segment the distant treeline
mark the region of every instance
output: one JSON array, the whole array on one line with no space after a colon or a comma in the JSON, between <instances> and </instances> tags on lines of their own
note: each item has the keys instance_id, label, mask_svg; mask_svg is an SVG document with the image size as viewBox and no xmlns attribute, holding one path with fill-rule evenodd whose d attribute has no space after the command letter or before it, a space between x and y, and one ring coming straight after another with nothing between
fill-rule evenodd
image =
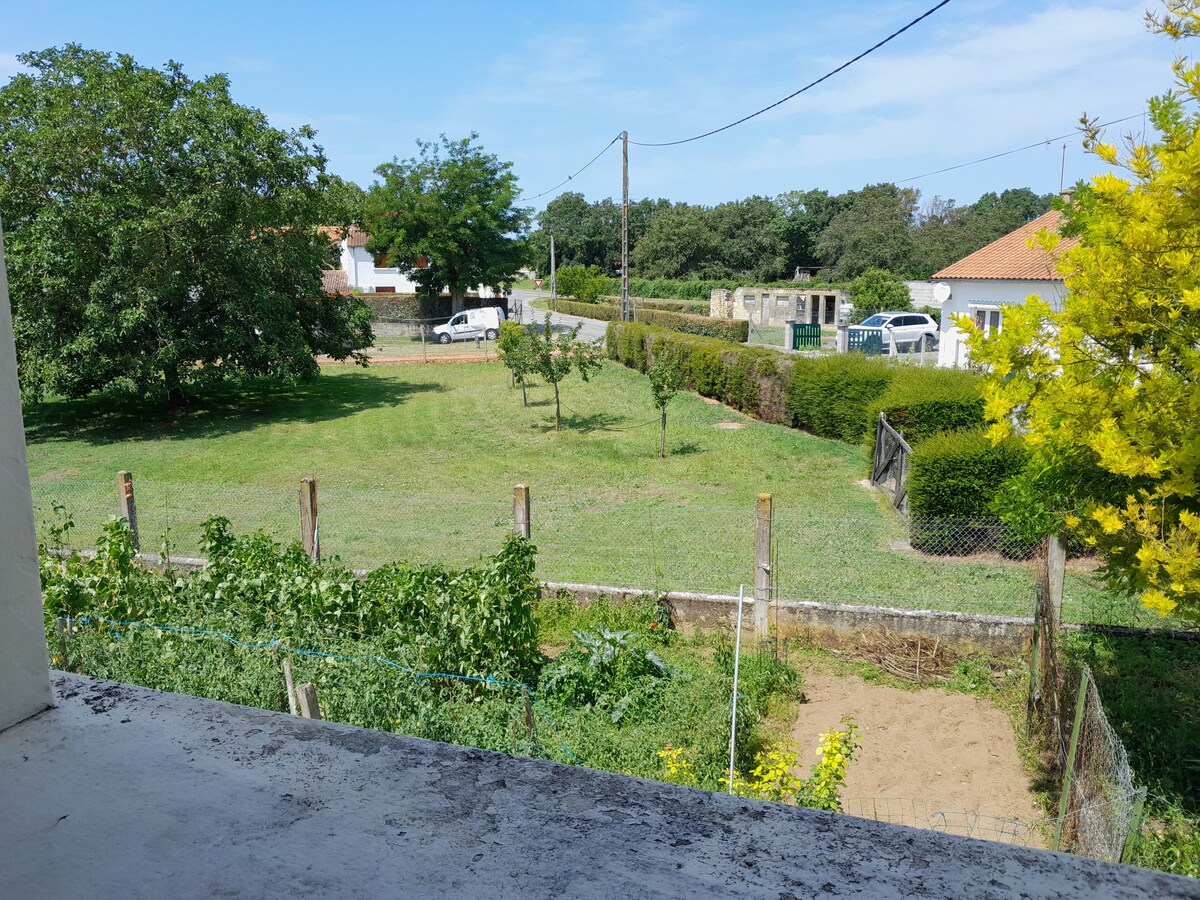
<instances>
[{"instance_id":1,"label":"distant treeline","mask_svg":"<svg viewBox=\"0 0 1200 900\"><path fill-rule=\"evenodd\" d=\"M882 268L905 278L922 279L1049 210L1053 195L1037 195L1026 187L988 193L966 207L938 197L922 205L919 190L883 183L836 195L823 190L793 191L771 198L755 196L710 207L646 199L630 203L629 223L632 275L642 278L773 281L791 278L796 268L821 268L820 277L832 281L849 281L871 268ZM531 236L531 259L540 272L548 270L550 234L553 230L558 265L597 265L608 276L618 273L621 242L621 206L609 198L590 203L580 193L568 192L551 201L538 218L538 227Z\"/></svg>"}]
</instances>

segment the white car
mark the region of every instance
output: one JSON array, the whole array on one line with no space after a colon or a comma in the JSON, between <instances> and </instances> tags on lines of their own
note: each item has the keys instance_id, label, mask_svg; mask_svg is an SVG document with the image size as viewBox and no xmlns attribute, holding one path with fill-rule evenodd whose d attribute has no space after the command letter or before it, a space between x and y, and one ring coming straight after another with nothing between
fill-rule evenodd
<instances>
[{"instance_id":1,"label":"white car","mask_svg":"<svg viewBox=\"0 0 1200 900\"><path fill-rule=\"evenodd\" d=\"M500 322L506 318L502 307L486 307L484 308L466 310L455 315L444 325L437 326L432 329L434 337L442 344L448 344L455 340L470 340L480 336L490 340L496 340L499 335Z\"/></svg>"},{"instance_id":2,"label":"white car","mask_svg":"<svg viewBox=\"0 0 1200 900\"><path fill-rule=\"evenodd\" d=\"M848 326L851 332L859 331L869 333L878 330L881 334L885 351L890 342L889 333L893 337L896 344L915 344L920 343L924 346L932 347L937 341L939 329L938 323L929 315L922 313L895 311L884 311L871 316L859 324Z\"/></svg>"}]
</instances>

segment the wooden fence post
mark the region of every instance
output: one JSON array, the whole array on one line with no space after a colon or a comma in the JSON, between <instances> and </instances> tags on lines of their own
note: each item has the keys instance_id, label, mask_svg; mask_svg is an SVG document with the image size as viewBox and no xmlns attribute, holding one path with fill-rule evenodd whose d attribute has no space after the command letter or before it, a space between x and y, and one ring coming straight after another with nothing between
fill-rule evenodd
<instances>
[{"instance_id":1,"label":"wooden fence post","mask_svg":"<svg viewBox=\"0 0 1200 900\"><path fill-rule=\"evenodd\" d=\"M1147 794L1147 789L1143 787L1136 791L1132 805L1129 824L1119 861L1128 864L1134 864L1138 851L1144 819L1144 807Z\"/></svg>"},{"instance_id":2,"label":"wooden fence post","mask_svg":"<svg viewBox=\"0 0 1200 900\"><path fill-rule=\"evenodd\" d=\"M300 518L300 531L302 546L306 554L315 561L320 559L319 533L317 491L317 483L314 477L309 476L302 479L299 494Z\"/></svg>"},{"instance_id":3,"label":"wooden fence post","mask_svg":"<svg viewBox=\"0 0 1200 900\"><path fill-rule=\"evenodd\" d=\"M132 537L132 542L135 552L140 552L140 541L133 480L131 473L127 471L119 471L117 475L118 503L119 516L127 520Z\"/></svg>"},{"instance_id":4,"label":"wooden fence post","mask_svg":"<svg viewBox=\"0 0 1200 900\"><path fill-rule=\"evenodd\" d=\"M294 716L298 714L297 702L292 670L290 661L285 654L282 658L282 668L284 676L287 699L290 714Z\"/></svg>"},{"instance_id":5,"label":"wooden fence post","mask_svg":"<svg viewBox=\"0 0 1200 900\"><path fill-rule=\"evenodd\" d=\"M513 513L513 533L528 539L531 538L531 512L530 491L526 485L518 484L514 490Z\"/></svg>"},{"instance_id":6,"label":"wooden fence post","mask_svg":"<svg viewBox=\"0 0 1200 900\"><path fill-rule=\"evenodd\" d=\"M298 686L296 690L297 698L301 716L308 718L320 720L322 716L319 706L316 689L314 683L305 683Z\"/></svg>"},{"instance_id":7,"label":"wooden fence post","mask_svg":"<svg viewBox=\"0 0 1200 900\"><path fill-rule=\"evenodd\" d=\"M1065 581L1066 547L1057 535L1052 535L1047 538L1045 566L1045 581L1049 604L1053 614L1054 628L1056 632L1060 629L1062 621L1062 609Z\"/></svg>"},{"instance_id":8,"label":"wooden fence post","mask_svg":"<svg viewBox=\"0 0 1200 900\"><path fill-rule=\"evenodd\" d=\"M1058 820L1055 827L1053 849L1060 850L1062 834L1065 820L1069 807L1071 790L1079 743L1082 721L1086 707L1088 693L1089 673L1086 667L1082 672L1073 725L1064 775Z\"/></svg>"},{"instance_id":9,"label":"wooden fence post","mask_svg":"<svg viewBox=\"0 0 1200 900\"><path fill-rule=\"evenodd\" d=\"M760 493L757 498L756 509L754 584L755 612L755 631L757 639L762 640L768 636L768 632L771 574L772 501L772 495L768 493Z\"/></svg>"}]
</instances>

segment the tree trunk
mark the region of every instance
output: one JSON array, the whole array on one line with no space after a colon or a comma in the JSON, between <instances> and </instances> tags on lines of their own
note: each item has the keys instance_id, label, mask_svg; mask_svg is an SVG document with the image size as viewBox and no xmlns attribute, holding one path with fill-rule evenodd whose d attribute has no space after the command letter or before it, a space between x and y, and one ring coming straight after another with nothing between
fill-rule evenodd
<instances>
[{"instance_id":1,"label":"tree trunk","mask_svg":"<svg viewBox=\"0 0 1200 900\"><path fill-rule=\"evenodd\" d=\"M192 398L184 389L179 378L179 374L176 369L170 368L163 371L167 402L170 407L179 407L187 405Z\"/></svg>"},{"instance_id":2,"label":"tree trunk","mask_svg":"<svg viewBox=\"0 0 1200 900\"><path fill-rule=\"evenodd\" d=\"M463 311L465 305L464 302L464 294L456 291L451 293L451 300L452 304L451 311L453 315Z\"/></svg>"},{"instance_id":3,"label":"tree trunk","mask_svg":"<svg viewBox=\"0 0 1200 900\"><path fill-rule=\"evenodd\" d=\"M556 419L555 430L560 431L560 406L558 382L554 382L555 390L555 401Z\"/></svg>"},{"instance_id":4,"label":"tree trunk","mask_svg":"<svg viewBox=\"0 0 1200 900\"><path fill-rule=\"evenodd\" d=\"M660 439L660 459L665 458L665 441L667 418L665 407L662 412Z\"/></svg>"},{"instance_id":5,"label":"tree trunk","mask_svg":"<svg viewBox=\"0 0 1200 900\"><path fill-rule=\"evenodd\" d=\"M526 383L522 375L520 382L522 388L523 400L523 406L527 407L528 405L526 387Z\"/></svg>"}]
</instances>

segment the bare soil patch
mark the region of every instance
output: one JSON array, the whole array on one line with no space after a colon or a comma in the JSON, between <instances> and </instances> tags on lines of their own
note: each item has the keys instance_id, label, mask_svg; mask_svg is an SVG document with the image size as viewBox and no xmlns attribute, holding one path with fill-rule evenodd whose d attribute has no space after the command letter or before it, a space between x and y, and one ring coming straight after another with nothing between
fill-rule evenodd
<instances>
[{"instance_id":1,"label":"bare soil patch","mask_svg":"<svg viewBox=\"0 0 1200 900\"><path fill-rule=\"evenodd\" d=\"M797 775L808 775L819 734L835 728L846 714L858 724L862 747L849 769L843 792L846 813L918 827L1039 846L1041 835L1024 827L1044 817L1033 796L1018 751L1010 718L994 704L973 696L937 689L905 690L867 683L859 677L814 673L805 675L806 703L801 706L790 736L803 749Z\"/></svg>"},{"instance_id":2,"label":"bare soil patch","mask_svg":"<svg viewBox=\"0 0 1200 900\"><path fill-rule=\"evenodd\" d=\"M742 429L746 427L745 423L737 422L726 421L715 423L712 427L719 429L732 430Z\"/></svg>"}]
</instances>

